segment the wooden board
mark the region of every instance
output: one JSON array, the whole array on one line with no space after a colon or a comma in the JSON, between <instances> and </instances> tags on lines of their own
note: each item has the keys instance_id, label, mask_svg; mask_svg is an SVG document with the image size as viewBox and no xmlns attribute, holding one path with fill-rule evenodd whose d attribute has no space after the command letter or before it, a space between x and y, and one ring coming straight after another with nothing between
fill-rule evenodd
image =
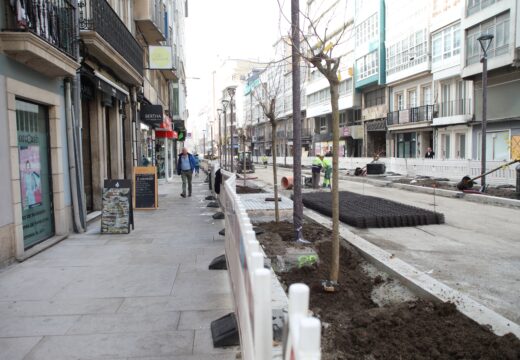
<instances>
[{"instance_id":1,"label":"wooden board","mask_svg":"<svg viewBox=\"0 0 520 360\"><path fill-rule=\"evenodd\" d=\"M158 208L158 186L157 171L155 166L149 166L145 167L134 167L134 188L133 195L134 193L133 203L135 209L154 209Z\"/></svg>"},{"instance_id":2,"label":"wooden board","mask_svg":"<svg viewBox=\"0 0 520 360\"><path fill-rule=\"evenodd\" d=\"M101 226L101 233L118 234L126 234L130 233L130 226L133 222L132 195L132 180L118 179L116 180L105 180L104 185L102 199L103 209L102 207Z\"/></svg>"}]
</instances>

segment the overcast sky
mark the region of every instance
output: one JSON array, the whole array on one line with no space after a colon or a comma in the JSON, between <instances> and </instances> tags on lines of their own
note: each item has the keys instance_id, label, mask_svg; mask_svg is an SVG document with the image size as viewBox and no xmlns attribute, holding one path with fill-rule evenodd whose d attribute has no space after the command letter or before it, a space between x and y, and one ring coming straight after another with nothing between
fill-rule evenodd
<instances>
[{"instance_id":1,"label":"overcast sky","mask_svg":"<svg viewBox=\"0 0 520 360\"><path fill-rule=\"evenodd\" d=\"M272 46L280 36L279 15L279 8L277 0L189 0L189 16L185 20L186 58L187 76L200 78L200 80L188 79L188 108L190 116L190 122L194 120L202 107L210 103L209 97L211 82L211 74L221 63L223 59L232 58L269 60L272 50ZM282 26L288 26L287 21L282 19ZM289 0L280 0L280 2L289 4Z\"/></svg>"}]
</instances>

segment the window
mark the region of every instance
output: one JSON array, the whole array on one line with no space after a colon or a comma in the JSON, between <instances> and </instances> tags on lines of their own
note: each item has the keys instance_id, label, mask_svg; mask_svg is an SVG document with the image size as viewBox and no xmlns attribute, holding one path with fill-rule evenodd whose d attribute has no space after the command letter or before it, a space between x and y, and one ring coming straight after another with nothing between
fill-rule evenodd
<instances>
[{"instance_id":1,"label":"window","mask_svg":"<svg viewBox=\"0 0 520 360\"><path fill-rule=\"evenodd\" d=\"M341 82L339 85L339 96L352 93L352 80L351 78Z\"/></svg>"},{"instance_id":2,"label":"window","mask_svg":"<svg viewBox=\"0 0 520 360\"><path fill-rule=\"evenodd\" d=\"M447 159L451 158L450 157L450 144L451 138L449 134L442 134L441 137L441 154L442 158Z\"/></svg>"},{"instance_id":3,"label":"window","mask_svg":"<svg viewBox=\"0 0 520 360\"><path fill-rule=\"evenodd\" d=\"M467 12L466 10L467 16L468 16L472 15L493 4L500 1L501 0L467 0Z\"/></svg>"},{"instance_id":4,"label":"window","mask_svg":"<svg viewBox=\"0 0 520 360\"><path fill-rule=\"evenodd\" d=\"M429 86L423 86L421 90L422 92L422 104L420 105L430 105L432 104L431 97L431 86L427 85Z\"/></svg>"},{"instance_id":5,"label":"window","mask_svg":"<svg viewBox=\"0 0 520 360\"><path fill-rule=\"evenodd\" d=\"M385 90L386 89L383 88L379 89L367 92L364 96L365 104L365 108L367 108L379 105L385 104Z\"/></svg>"},{"instance_id":6,"label":"window","mask_svg":"<svg viewBox=\"0 0 520 360\"><path fill-rule=\"evenodd\" d=\"M409 90L408 93L408 108L412 108L417 107L417 95L416 90Z\"/></svg>"},{"instance_id":7,"label":"window","mask_svg":"<svg viewBox=\"0 0 520 360\"><path fill-rule=\"evenodd\" d=\"M416 133L401 133L397 135L397 157L402 158L407 158L416 157Z\"/></svg>"},{"instance_id":8,"label":"window","mask_svg":"<svg viewBox=\"0 0 520 360\"><path fill-rule=\"evenodd\" d=\"M459 159L465 159L466 157L466 135L464 134L456 134L456 146L457 152L456 157Z\"/></svg>"},{"instance_id":9,"label":"window","mask_svg":"<svg viewBox=\"0 0 520 360\"><path fill-rule=\"evenodd\" d=\"M491 160L506 161L510 159L510 153L508 144L510 139L509 130L504 130L506 131L487 132L486 137L486 160L489 161ZM479 133L478 138L478 158L480 161L481 155L481 133Z\"/></svg>"},{"instance_id":10,"label":"window","mask_svg":"<svg viewBox=\"0 0 520 360\"><path fill-rule=\"evenodd\" d=\"M379 14L375 13L356 27L355 34L355 41L356 47L370 41L378 37L378 30L379 26L378 21L378 15Z\"/></svg>"},{"instance_id":11,"label":"window","mask_svg":"<svg viewBox=\"0 0 520 360\"><path fill-rule=\"evenodd\" d=\"M362 80L367 78L378 73L378 51L376 50L361 58L356 61L358 80Z\"/></svg>"},{"instance_id":12,"label":"window","mask_svg":"<svg viewBox=\"0 0 520 360\"><path fill-rule=\"evenodd\" d=\"M324 133L327 132L327 121L326 117L320 117L318 121L319 121L320 131L320 133Z\"/></svg>"},{"instance_id":13,"label":"window","mask_svg":"<svg viewBox=\"0 0 520 360\"><path fill-rule=\"evenodd\" d=\"M479 62L481 58L482 52L480 45L477 39L483 34L490 34L494 35L494 39L492 41L487 54L489 58L505 54L508 52L510 39L509 29L510 25L510 16L509 11L498 16L492 18L467 30L466 35L466 65L470 65Z\"/></svg>"},{"instance_id":14,"label":"window","mask_svg":"<svg viewBox=\"0 0 520 360\"><path fill-rule=\"evenodd\" d=\"M401 93L399 93L395 95L395 103L396 109L394 110L400 111L398 110L403 110L404 108L403 94Z\"/></svg>"},{"instance_id":15,"label":"window","mask_svg":"<svg viewBox=\"0 0 520 360\"><path fill-rule=\"evenodd\" d=\"M398 72L427 61L428 60L427 47L428 44L427 33L426 29L422 29L410 35L398 42L392 45L387 48L387 75L391 75Z\"/></svg>"},{"instance_id":16,"label":"window","mask_svg":"<svg viewBox=\"0 0 520 360\"><path fill-rule=\"evenodd\" d=\"M432 35L432 60L434 64L441 64L443 60L447 60L455 56L460 54L461 34L460 23L456 24L448 27Z\"/></svg>"},{"instance_id":17,"label":"window","mask_svg":"<svg viewBox=\"0 0 520 360\"><path fill-rule=\"evenodd\" d=\"M347 124L347 116L346 112L342 112L340 113L339 122L339 128L342 128L346 126Z\"/></svg>"}]
</instances>

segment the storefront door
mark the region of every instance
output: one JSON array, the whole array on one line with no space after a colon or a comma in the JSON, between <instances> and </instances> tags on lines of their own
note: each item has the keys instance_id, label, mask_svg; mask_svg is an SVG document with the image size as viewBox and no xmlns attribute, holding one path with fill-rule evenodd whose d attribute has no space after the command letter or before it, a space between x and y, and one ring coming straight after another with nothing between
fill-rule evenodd
<instances>
[{"instance_id":1,"label":"storefront door","mask_svg":"<svg viewBox=\"0 0 520 360\"><path fill-rule=\"evenodd\" d=\"M54 225L52 196L49 137L49 123L46 107L24 101L16 100L16 108L17 130L19 153L22 216L23 226L24 248L27 249L54 235Z\"/></svg>"}]
</instances>

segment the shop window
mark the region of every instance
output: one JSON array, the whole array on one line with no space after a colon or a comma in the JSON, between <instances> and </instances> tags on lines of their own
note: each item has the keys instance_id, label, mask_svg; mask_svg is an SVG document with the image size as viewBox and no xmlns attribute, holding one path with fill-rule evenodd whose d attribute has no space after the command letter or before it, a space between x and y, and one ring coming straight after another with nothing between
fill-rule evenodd
<instances>
[{"instance_id":1,"label":"shop window","mask_svg":"<svg viewBox=\"0 0 520 360\"><path fill-rule=\"evenodd\" d=\"M493 160L502 161L506 161L510 159L509 140L510 139L509 130L504 130L506 131L487 132L486 137L486 160L490 161ZM477 144L478 150L478 159L481 160L481 133L479 133L478 138Z\"/></svg>"}]
</instances>

